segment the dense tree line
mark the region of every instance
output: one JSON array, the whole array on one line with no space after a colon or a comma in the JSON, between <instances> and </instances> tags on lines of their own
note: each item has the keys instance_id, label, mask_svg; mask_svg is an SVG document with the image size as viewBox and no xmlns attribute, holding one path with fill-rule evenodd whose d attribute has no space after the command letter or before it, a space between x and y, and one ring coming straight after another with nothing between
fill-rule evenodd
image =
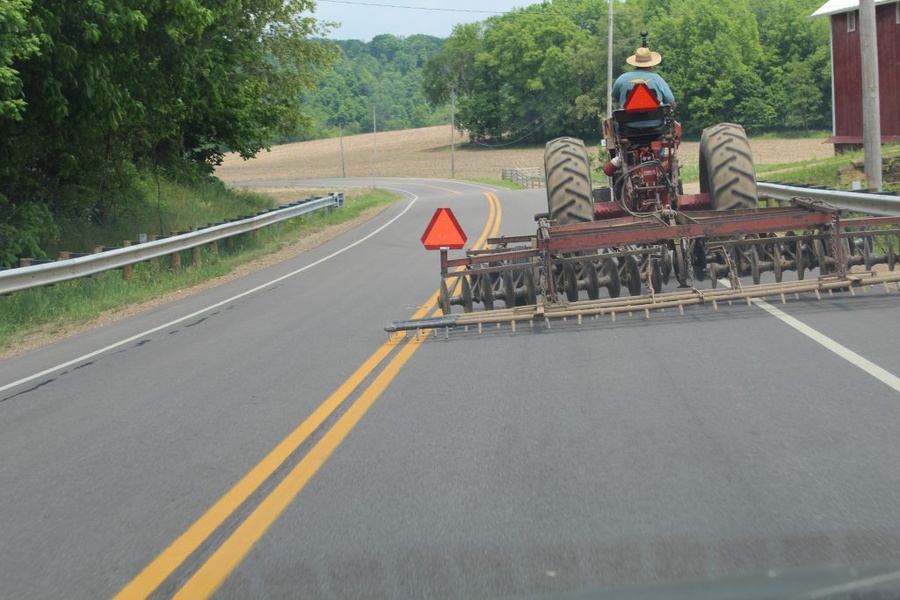
<instances>
[{"instance_id":1,"label":"dense tree line","mask_svg":"<svg viewBox=\"0 0 900 600\"><path fill-rule=\"evenodd\" d=\"M310 14L312 0L1 0L0 5L0 263L9 263L22 254L40 255L39 243L60 218L99 221L116 217L133 193L140 172L173 177L210 172L226 151L251 156L279 136L296 129L303 120L298 94L312 86L335 54L329 45L316 40L324 33Z\"/></svg>"},{"instance_id":2,"label":"dense tree line","mask_svg":"<svg viewBox=\"0 0 900 600\"><path fill-rule=\"evenodd\" d=\"M424 65L441 50L444 40L426 35L399 37L389 34L376 35L370 42L351 40L334 42L340 51L340 58L330 73L313 89L303 96L304 111L312 117L312 122L289 138L295 140L312 139L338 135L341 125L345 134L371 132L376 125L378 130L394 130L420 127L449 122L449 112L429 104L423 91Z\"/></svg>"},{"instance_id":3,"label":"dense tree line","mask_svg":"<svg viewBox=\"0 0 900 600\"><path fill-rule=\"evenodd\" d=\"M686 133L695 134L710 124L725 121L741 123L750 131L823 128L830 124L830 75L827 19L809 19L809 15L821 4L821 0L630 0L615 3L614 35L614 77L624 71L625 59L639 44L638 32L645 27L651 33L651 47L665 58L656 70L667 80L676 97L678 117ZM600 117L606 112L608 4L606 0L550 0L472 24L458 25L440 52L426 64L424 90L433 106L444 105L453 93L459 98L459 124L477 138L511 138L537 141L565 134L598 138Z\"/></svg>"}]
</instances>

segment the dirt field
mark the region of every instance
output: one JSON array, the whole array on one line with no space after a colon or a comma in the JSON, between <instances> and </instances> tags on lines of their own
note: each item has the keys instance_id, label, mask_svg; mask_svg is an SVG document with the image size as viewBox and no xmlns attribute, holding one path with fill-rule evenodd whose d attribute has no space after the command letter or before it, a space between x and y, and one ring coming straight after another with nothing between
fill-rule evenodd
<instances>
[{"instance_id":1,"label":"dirt field","mask_svg":"<svg viewBox=\"0 0 900 600\"><path fill-rule=\"evenodd\" d=\"M450 125L411 130L347 136L343 139L345 172L348 177L371 176L422 177L449 178L451 174ZM336 177L342 177L340 138L281 145L261 154L255 159L246 162L236 156L228 156L216 174L228 184L254 180L273 180ZM454 154L456 178L500 178L503 168L543 166L543 148L487 148L468 145L463 148L457 147ZM750 140L756 164L773 164L833 156L833 147L817 139ZM683 165L697 164L699 143L683 143L680 154ZM455 136L457 144L469 141L457 132ZM597 157L596 147L591 152Z\"/></svg>"}]
</instances>

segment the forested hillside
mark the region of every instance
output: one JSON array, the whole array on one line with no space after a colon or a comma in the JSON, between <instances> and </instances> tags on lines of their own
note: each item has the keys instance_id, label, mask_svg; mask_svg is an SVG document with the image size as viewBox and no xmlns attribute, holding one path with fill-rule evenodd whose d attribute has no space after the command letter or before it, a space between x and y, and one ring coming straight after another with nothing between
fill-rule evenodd
<instances>
[{"instance_id":1,"label":"forested hillside","mask_svg":"<svg viewBox=\"0 0 900 600\"><path fill-rule=\"evenodd\" d=\"M341 57L332 70L316 88L303 96L304 111L312 117L312 124L297 131L288 139L295 140L313 139L338 135L342 123L345 135L373 131L373 109L378 130L391 130L415 128L449 122L449 111L430 105L423 94L424 66L442 47L445 40L425 35L415 35L403 38L388 34L376 35L369 43L356 40L336 41Z\"/></svg>"},{"instance_id":2,"label":"forested hillside","mask_svg":"<svg viewBox=\"0 0 900 600\"><path fill-rule=\"evenodd\" d=\"M639 30L649 29L652 49L661 53L664 61L656 70L668 81L676 97L678 117L687 133L695 134L712 123L727 121L741 123L751 132L829 127L830 123L830 82L828 20L808 18L823 0L629 0L615 3L614 77L624 71L625 60L640 43ZM521 8L476 24L458 25L440 53L426 64L425 93L435 107L445 104L452 93L458 94L458 123L475 138L542 140L565 134L596 138L601 114L606 112L607 64L607 0L554 0Z\"/></svg>"}]
</instances>

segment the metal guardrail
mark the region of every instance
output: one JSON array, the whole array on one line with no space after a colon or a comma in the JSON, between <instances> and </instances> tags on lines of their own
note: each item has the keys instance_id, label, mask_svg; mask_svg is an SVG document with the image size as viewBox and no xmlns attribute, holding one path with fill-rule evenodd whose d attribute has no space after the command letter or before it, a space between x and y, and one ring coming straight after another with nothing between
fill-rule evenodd
<instances>
[{"instance_id":1,"label":"metal guardrail","mask_svg":"<svg viewBox=\"0 0 900 600\"><path fill-rule=\"evenodd\" d=\"M70 259L55 261L26 267L14 268L0 271L0 295L35 287L45 286L121 268L152 259L162 257L259 229L322 209L342 207L344 203L344 193L334 193L328 196L297 202L241 220L217 225L179 235Z\"/></svg>"},{"instance_id":2,"label":"metal guardrail","mask_svg":"<svg viewBox=\"0 0 900 600\"><path fill-rule=\"evenodd\" d=\"M889 194L881 194L857 191L842 191L818 187L808 187L761 181L757 183L759 199L770 198L781 201L788 201L795 197L804 197L824 202L838 208L880 216L900 216L900 197Z\"/></svg>"},{"instance_id":3,"label":"metal guardrail","mask_svg":"<svg viewBox=\"0 0 900 600\"><path fill-rule=\"evenodd\" d=\"M526 167L524 168L504 168L502 171L502 179L512 181L519 184L524 188L540 188L545 186L545 179L542 167Z\"/></svg>"}]
</instances>

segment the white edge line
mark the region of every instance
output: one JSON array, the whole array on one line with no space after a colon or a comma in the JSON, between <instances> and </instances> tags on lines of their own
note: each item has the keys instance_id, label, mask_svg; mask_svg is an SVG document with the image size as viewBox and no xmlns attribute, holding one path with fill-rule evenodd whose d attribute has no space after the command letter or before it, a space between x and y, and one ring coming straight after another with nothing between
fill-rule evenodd
<instances>
[{"instance_id":1,"label":"white edge line","mask_svg":"<svg viewBox=\"0 0 900 600\"><path fill-rule=\"evenodd\" d=\"M900 378L804 323L786 313L762 299L754 298L751 302L768 313L827 349L870 375L896 391L900 393ZM721 278L718 282L730 288L730 282Z\"/></svg>"},{"instance_id":2,"label":"white edge line","mask_svg":"<svg viewBox=\"0 0 900 600\"><path fill-rule=\"evenodd\" d=\"M894 390L900 393L900 378L809 326L795 318L787 314L763 300L753 298L752 302L770 314L840 357L866 372Z\"/></svg>"},{"instance_id":3,"label":"white edge line","mask_svg":"<svg viewBox=\"0 0 900 600\"><path fill-rule=\"evenodd\" d=\"M163 330L259 291L314 267L343 253L366 241L382 231L399 219L415 204L420 196L404 190L394 189L410 195L412 200L402 211L378 228L356 241L328 255L291 272L260 285L181 317L78 357L7 384L0 386L1 393L64 369L115 349L139 339Z\"/></svg>"},{"instance_id":4,"label":"white edge line","mask_svg":"<svg viewBox=\"0 0 900 600\"><path fill-rule=\"evenodd\" d=\"M870 587L900 579L900 571L898 571L872 577L813 591L800 595L798 599L807 600L813 600Z\"/></svg>"}]
</instances>

